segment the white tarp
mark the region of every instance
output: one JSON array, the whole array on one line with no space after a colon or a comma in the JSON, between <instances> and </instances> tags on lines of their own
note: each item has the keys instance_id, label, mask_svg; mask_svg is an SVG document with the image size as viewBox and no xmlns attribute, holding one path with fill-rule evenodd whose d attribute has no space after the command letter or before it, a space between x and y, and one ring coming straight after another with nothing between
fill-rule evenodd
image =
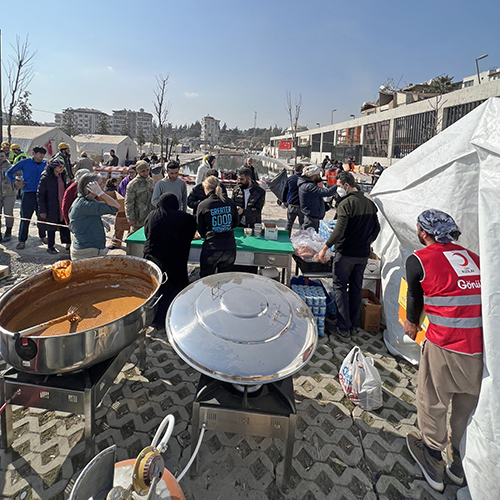
<instances>
[{"instance_id":1,"label":"white tarp","mask_svg":"<svg viewBox=\"0 0 500 500\"><path fill-rule=\"evenodd\" d=\"M470 492L474 500L499 499L498 486L500 479L500 336L493 325L500 325L500 97L490 99L384 172L371 194L380 211L382 231L373 247L382 260L382 293L387 326L384 338L391 352L399 354L414 362L419 361L419 346L404 335L403 328L397 321L400 278L405 275L404 267L407 256L421 247L416 234L416 220L419 213L430 208L440 209L450 214L456 221L462 232L458 243L480 255L481 268L485 368L478 406L468 425L466 437L462 442L462 454Z\"/></svg>"},{"instance_id":2,"label":"white tarp","mask_svg":"<svg viewBox=\"0 0 500 500\"><path fill-rule=\"evenodd\" d=\"M138 155L137 146L133 139L127 136L81 134L74 137L80 153L84 151L90 156L100 157L105 160L109 159L109 153L112 148L119 159L119 165L123 166L127 160L134 160Z\"/></svg>"}]
</instances>

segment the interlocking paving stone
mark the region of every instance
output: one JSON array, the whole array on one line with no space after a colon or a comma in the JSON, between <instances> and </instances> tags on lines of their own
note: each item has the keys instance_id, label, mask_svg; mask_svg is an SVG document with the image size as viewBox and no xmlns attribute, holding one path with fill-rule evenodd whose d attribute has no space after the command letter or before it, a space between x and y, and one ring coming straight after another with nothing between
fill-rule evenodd
<instances>
[{"instance_id":1,"label":"interlocking paving stone","mask_svg":"<svg viewBox=\"0 0 500 500\"><path fill-rule=\"evenodd\" d=\"M289 499L293 500L354 499L374 500L454 498L458 487L448 483L442 496L428 486L406 449L404 437L407 431L416 429L415 391L417 370L401 359L394 359L386 351L381 334L362 333L347 345L327 335L321 339L312 362L294 376L297 416L291 479L282 485L285 448L282 440L230 433L207 431L199 452L199 468L197 477L185 476L181 484L187 499ZM169 413L175 415L176 425L164 457L167 468L174 474L182 470L190 457L192 403L199 376L197 372L180 360L170 346L163 331L150 330L147 340L147 369L142 375L137 365L137 352L131 357L96 411L96 447L98 451L116 443L118 460L133 458L149 443L163 417ZM28 492L24 500L66 498L74 481L85 464L84 416L13 406L15 440L12 448L0 452L0 498L20 500L21 493ZM378 410L367 412L354 405L345 397L337 378L338 370L345 356L354 345L359 345L364 353L373 357L384 383L384 407Z\"/></svg>"}]
</instances>

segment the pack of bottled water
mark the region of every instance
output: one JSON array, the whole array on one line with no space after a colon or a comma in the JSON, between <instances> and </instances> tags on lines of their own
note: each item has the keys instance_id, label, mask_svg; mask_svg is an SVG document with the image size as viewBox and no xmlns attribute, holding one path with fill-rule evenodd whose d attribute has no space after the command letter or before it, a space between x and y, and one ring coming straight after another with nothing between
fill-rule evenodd
<instances>
[{"instance_id":1,"label":"pack of bottled water","mask_svg":"<svg viewBox=\"0 0 500 500\"><path fill-rule=\"evenodd\" d=\"M330 236L335 228L337 221L338 220L321 220L318 232L318 235L327 240ZM334 247L333 245L330 249L333 251L335 251Z\"/></svg>"},{"instance_id":2,"label":"pack of bottled water","mask_svg":"<svg viewBox=\"0 0 500 500\"><path fill-rule=\"evenodd\" d=\"M326 296L322 287L317 286L295 285L291 285L291 289L303 300L313 313L316 321L319 337L323 337L325 330L326 300Z\"/></svg>"}]
</instances>

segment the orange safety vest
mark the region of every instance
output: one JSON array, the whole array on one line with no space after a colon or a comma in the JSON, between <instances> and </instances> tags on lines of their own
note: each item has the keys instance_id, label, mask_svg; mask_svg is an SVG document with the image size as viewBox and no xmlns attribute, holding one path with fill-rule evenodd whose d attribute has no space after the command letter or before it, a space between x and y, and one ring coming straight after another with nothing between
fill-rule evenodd
<instances>
[{"instance_id":1,"label":"orange safety vest","mask_svg":"<svg viewBox=\"0 0 500 500\"><path fill-rule=\"evenodd\" d=\"M330 186L331 186L335 185L337 181L336 177L336 173L338 169L333 170L329 169L326 172L327 185Z\"/></svg>"}]
</instances>

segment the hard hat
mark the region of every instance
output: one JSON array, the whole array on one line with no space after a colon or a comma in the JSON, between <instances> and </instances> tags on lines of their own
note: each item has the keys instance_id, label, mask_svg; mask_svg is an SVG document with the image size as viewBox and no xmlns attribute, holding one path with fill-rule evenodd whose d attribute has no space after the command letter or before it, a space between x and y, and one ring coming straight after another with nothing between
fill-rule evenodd
<instances>
[{"instance_id":1,"label":"hard hat","mask_svg":"<svg viewBox=\"0 0 500 500\"><path fill-rule=\"evenodd\" d=\"M65 149L69 149L70 147L67 143L63 142L62 142L58 145L58 149L61 150Z\"/></svg>"},{"instance_id":2,"label":"hard hat","mask_svg":"<svg viewBox=\"0 0 500 500\"><path fill-rule=\"evenodd\" d=\"M12 144L10 148L12 150L18 150L18 149L20 150L21 149L19 145L17 144Z\"/></svg>"},{"instance_id":3,"label":"hard hat","mask_svg":"<svg viewBox=\"0 0 500 500\"><path fill-rule=\"evenodd\" d=\"M1 143L1 148L10 148L10 146L9 142L5 141Z\"/></svg>"}]
</instances>

